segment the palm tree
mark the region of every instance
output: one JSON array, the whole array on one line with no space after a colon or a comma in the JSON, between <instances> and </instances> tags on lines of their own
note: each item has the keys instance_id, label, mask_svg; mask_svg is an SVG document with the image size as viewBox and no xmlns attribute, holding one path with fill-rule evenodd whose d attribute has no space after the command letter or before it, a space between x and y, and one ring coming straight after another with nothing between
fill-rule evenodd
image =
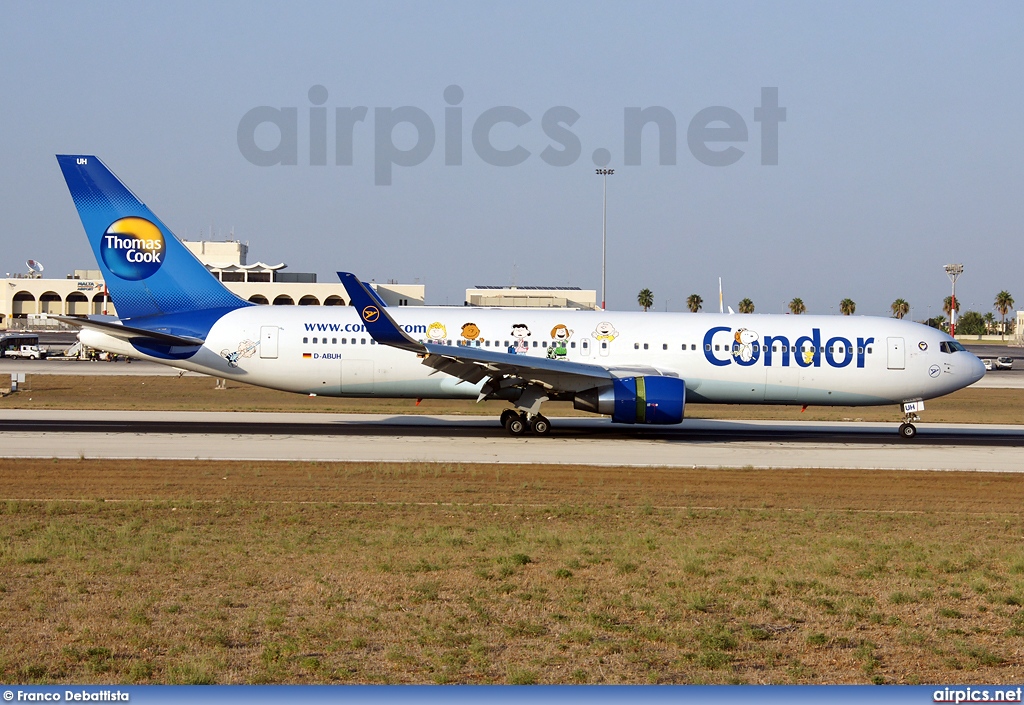
<instances>
[{"instance_id":1,"label":"palm tree","mask_svg":"<svg viewBox=\"0 0 1024 705\"><path fill-rule=\"evenodd\" d=\"M738 307L739 312L743 314L749 314L754 313L755 306L751 299L745 298L739 302Z\"/></svg>"},{"instance_id":2,"label":"palm tree","mask_svg":"<svg viewBox=\"0 0 1024 705\"><path fill-rule=\"evenodd\" d=\"M985 313L983 317L986 325L986 332L991 333L995 328L995 318L994 314L990 311Z\"/></svg>"},{"instance_id":3,"label":"palm tree","mask_svg":"<svg viewBox=\"0 0 1024 705\"><path fill-rule=\"evenodd\" d=\"M948 296L944 298L943 310L947 318L951 318L952 302L952 296ZM956 303L956 312L960 313L959 312L961 307L959 299Z\"/></svg>"},{"instance_id":4,"label":"palm tree","mask_svg":"<svg viewBox=\"0 0 1024 705\"><path fill-rule=\"evenodd\" d=\"M841 314L846 316L853 315L856 309L856 303L852 299L848 298L844 298L840 303L840 308Z\"/></svg>"},{"instance_id":5,"label":"palm tree","mask_svg":"<svg viewBox=\"0 0 1024 705\"><path fill-rule=\"evenodd\" d=\"M798 297L791 300L788 305L790 312L795 315L799 315L806 312L806 307L804 303L801 298Z\"/></svg>"},{"instance_id":6,"label":"palm tree","mask_svg":"<svg viewBox=\"0 0 1024 705\"><path fill-rule=\"evenodd\" d=\"M643 308L644 312L647 312L654 304L654 299L653 294L649 288L643 288L638 294L637 300L639 305Z\"/></svg>"},{"instance_id":7,"label":"palm tree","mask_svg":"<svg viewBox=\"0 0 1024 705\"><path fill-rule=\"evenodd\" d=\"M894 317L898 319L901 319L906 316L910 309L909 303L901 298L897 298L891 305L891 310Z\"/></svg>"},{"instance_id":8,"label":"palm tree","mask_svg":"<svg viewBox=\"0 0 1024 705\"><path fill-rule=\"evenodd\" d=\"M1005 316L1014 306L1014 300L1007 290L1003 290L998 293L994 302L994 308L1001 313L1001 333L1003 338L1005 338Z\"/></svg>"},{"instance_id":9,"label":"palm tree","mask_svg":"<svg viewBox=\"0 0 1024 705\"><path fill-rule=\"evenodd\" d=\"M696 313L701 310L703 301L701 297L697 294L691 294L687 299L686 304L691 313Z\"/></svg>"}]
</instances>

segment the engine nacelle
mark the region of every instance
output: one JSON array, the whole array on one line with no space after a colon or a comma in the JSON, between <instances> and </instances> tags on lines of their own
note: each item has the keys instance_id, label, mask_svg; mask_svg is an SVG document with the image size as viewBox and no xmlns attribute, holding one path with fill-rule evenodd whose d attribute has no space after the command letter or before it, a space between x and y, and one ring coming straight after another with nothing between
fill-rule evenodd
<instances>
[{"instance_id":1,"label":"engine nacelle","mask_svg":"<svg viewBox=\"0 0 1024 705\"><path fill-rule=\"evenodd\" d=\"M685 401L685 382L678 378L662 376L615 378L610 386L595 388L577 393L574 399L574 408L595 413L610 415L613 422L631 424L677 424L683 420Z\"/></svg>"}]
</instances>

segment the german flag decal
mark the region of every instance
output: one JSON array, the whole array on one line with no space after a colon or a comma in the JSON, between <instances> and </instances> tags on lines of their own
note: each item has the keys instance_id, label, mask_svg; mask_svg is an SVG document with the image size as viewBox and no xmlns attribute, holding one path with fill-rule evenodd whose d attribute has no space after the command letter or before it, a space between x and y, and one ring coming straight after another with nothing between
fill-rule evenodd
<instances>
[{"instance_id":1,"label":"german flag decal","mask_svg":"<svg viewBox=\"0 0 1024 705\"><path fill-rule=\"evenodd\" d=\"M312 354L307 352L302 354L303 359L310 359L312 356Z\"/></svg>"}]
</instances>

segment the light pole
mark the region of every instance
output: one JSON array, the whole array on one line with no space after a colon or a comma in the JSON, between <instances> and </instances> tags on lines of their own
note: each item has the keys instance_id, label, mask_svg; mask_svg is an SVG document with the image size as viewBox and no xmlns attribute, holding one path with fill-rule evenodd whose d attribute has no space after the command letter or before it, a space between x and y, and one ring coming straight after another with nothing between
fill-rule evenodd
<instances>
[{"instance_id":1,"label":"light pole","mask_svg":"<svg viewBox=\"0 0 1024 705\"><path fill-rule=\"evenodd\" d=\"M952 288L950 314L950 336L955 338L956 310L955 285L957 279L963 273L964 269L963 264L946 264L944 269L952 283Z\"/></svg>"},{"instance_id":2,"label":"light pole","mask_svg":"<svg viewBox=\"0 0 1024 705\"><path fill-rule=\"evenodd\" d=\"M602 240L602 269L601 292L601 309L606 310L606 246L607 224L607 175L614 175L614 169L598 168L595 173L603 176L603 217Z\"/></svg>"}]
</instances>

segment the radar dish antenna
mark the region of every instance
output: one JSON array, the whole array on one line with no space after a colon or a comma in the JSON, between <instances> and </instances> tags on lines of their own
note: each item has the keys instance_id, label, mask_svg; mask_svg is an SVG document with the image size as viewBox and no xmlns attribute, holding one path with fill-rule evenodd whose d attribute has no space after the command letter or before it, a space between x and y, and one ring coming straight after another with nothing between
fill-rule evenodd
<instances>
[{"instance_id":1,"label":"radar dish antenna","mask_svg":"<svg viewBox=\"0 0 1024 705\"><path fill-rule=\"evenodd\" d=\"M33 259L26 260L26 265L29 270L29 275L34 278L39 278L41 274L44 270L44 266L39 262Z\"/></svg>"}]
</instances>

